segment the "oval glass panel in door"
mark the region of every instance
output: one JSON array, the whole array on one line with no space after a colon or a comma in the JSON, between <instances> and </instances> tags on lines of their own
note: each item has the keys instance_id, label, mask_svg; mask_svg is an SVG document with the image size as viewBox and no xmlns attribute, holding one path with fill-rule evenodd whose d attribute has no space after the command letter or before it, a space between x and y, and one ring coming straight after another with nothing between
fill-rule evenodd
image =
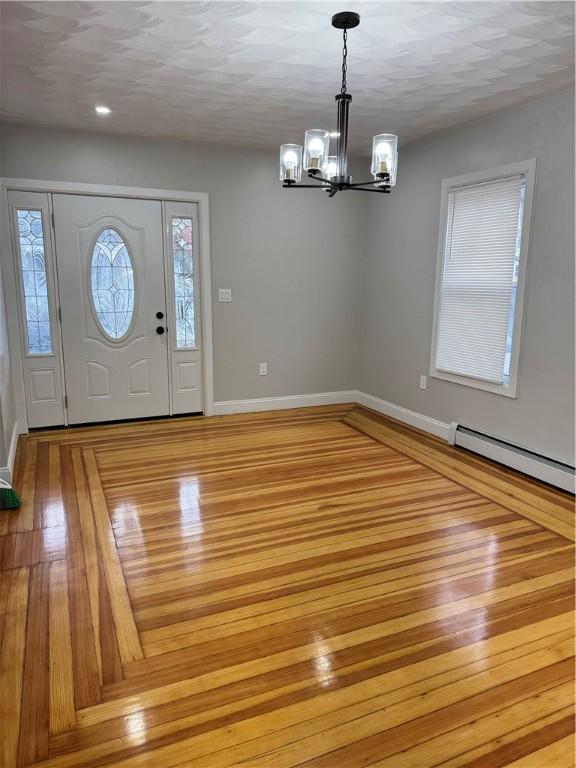
<instances>
[{"instance_id":1,"label":"oval glass panel in door","mask_svg":"<svg viewBox=\"0 0 576 768\"><path fill-rule=\"evenodd\" d=\"M93 250L91 268L91 291L96 317L103 333L112 340L119 341L129 332L134 311L134 285L133 264L126 243L118 231L112 228L104 228L98 237Z\"/></svg>"}]
</instances>

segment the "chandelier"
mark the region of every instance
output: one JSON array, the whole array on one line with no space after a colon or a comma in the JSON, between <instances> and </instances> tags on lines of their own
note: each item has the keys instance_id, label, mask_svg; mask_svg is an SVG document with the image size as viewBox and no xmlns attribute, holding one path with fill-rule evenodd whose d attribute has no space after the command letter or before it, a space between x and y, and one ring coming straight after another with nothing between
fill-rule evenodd
<instances>
[{"instance_id":1,"label":"chandelier","mask_svg":"<svg viewBox=\"0 0 576 768\"><path fill-rule=\"evenodd\" d=\"M371 170L372 180L353 184L347 169L349 110L352 97L347 91L347 44L348 30L357 27L360 22L360 16L354 12L342 12L332 16L332 27L343 30L342 81L340 93L335 97L337 104L337 131L332 135L337 139L336 155L329 155L330 139L331 134L327 131L318 129L309 130L305 132L304 146L295 144L283 144L280 148L280 180L284 188L317 188L328 192L331 198L339 191L350 190L384 193L389 193L396 183L397 161L397 136L390 134L379 134L373 137ZM307 173L307 177L315 184L300 184L303 167Z\"/></svg>"}]
</instances>

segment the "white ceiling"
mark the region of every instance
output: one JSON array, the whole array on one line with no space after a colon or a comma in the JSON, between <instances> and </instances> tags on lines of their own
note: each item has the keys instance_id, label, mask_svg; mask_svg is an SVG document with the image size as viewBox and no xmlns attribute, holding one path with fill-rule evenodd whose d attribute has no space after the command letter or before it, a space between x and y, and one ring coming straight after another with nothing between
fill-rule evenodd
<instances>
[{"instance_id":1,"label":"white ceiling","mask_svg":"<svg viewBox=\"0 0 576 768\"><path fill-rule=\"evenodd\" d=\"M275 147L283 141L301 141L304 128L335 128L334 95L339 91L341 33L330 26L331 13L351 9L361 13L361 26L349 33L349 90L353 95L351 122L352 151L366 151L373 133L397 132L402 142L569 85L573 80L573 47L574 7L572 2L331 2L309 2L1 2L2 54L0 117L12 121L185 139L193 141ZM94 114L94 104L108 104L114 113L105 119Z\"/></svg>"}]
</instances>

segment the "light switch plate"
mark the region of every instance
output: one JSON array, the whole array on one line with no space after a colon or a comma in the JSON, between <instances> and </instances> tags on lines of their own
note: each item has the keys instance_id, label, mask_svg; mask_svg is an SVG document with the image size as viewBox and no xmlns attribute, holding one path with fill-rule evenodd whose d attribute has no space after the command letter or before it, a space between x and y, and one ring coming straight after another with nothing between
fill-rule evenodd
<instances>
[{"instance_id":1,"label":"light switch plate","mask_svg":"<svg viewBox=\"0 0 576 768\"><path fill-rule=\"evenodd\" d=\"M232 297L231 288L218 288L218 299L219 303L232 303Z\"/></svg>"},{"instance_id":2,"label":"light switch plate","mask_svg":"<svg viewBox=\"0 0 576 768\"><path fill-rule=\"evenodd\" d=\"M260 362L259 365L259 375L264 376L268 375L267 364L267 362Z\"/></svg>"},{"instance_id":3,"label":"light switch plate","mask_svg":"<svg viewBox=\"0 0 576 768\"><path fill-rule=\"evenodd\" d=\"M421 375L420 378L419 388L424 391L427 387L427 378L425 375Z\"/></svg>"}]
</instances>

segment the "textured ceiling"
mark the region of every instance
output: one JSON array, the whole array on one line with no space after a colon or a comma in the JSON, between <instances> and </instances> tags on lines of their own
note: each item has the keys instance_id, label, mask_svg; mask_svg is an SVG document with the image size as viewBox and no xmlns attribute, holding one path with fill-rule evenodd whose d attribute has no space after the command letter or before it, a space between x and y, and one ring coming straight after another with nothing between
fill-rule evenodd
<instances>
[{"instance_id":1,"label":"textured ceiling","mask_svg":"<svg viewBox=\"0 0 576 768\"><path fill-rule=\"evenodd\" d=\"M566 86L572 82L574 6L569 2L356 2L352 4L327 2L0 2L2 43L0 117L13 121L186 139L191 141L276 147L283 141L301 141L304 128L335 128L334 94L339 90L341 34L329 25L332 13L351 7L362 15L361 26L349 34L349 89L353 96L351 119L352 151L366 151L373 133L397 132L402 142ZM100 102L110 106L114 113L106 118L96 116L93 107Z\"/></svg>"}]
</instances>

